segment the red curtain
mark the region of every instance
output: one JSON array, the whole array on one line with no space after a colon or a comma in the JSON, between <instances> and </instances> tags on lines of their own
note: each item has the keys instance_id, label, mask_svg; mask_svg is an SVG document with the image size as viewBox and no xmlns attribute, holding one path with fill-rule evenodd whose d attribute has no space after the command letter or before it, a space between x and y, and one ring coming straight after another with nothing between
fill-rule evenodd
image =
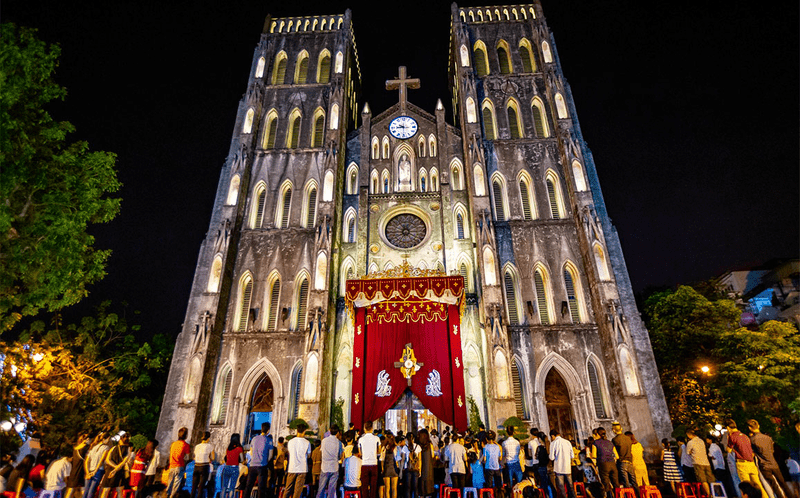
<instances>
[{"instance_id":1,"label":"red curtain","mask_svg":"<svg viewBox=\"0 0 800 498\"><path fill-rule=\"evenodd\" d=\"M461 346L459 304L449 305L430 301L397 299L355 309L355 332L353 374L353 395L351 403L351 421L359 428L364 421L378 419L395 404L408 386L408 382L395 363L400 362L406 345L411 344L419 368L411 378L411 390L430 411L442 421L463 431L467 426L467 419Z\"/></svg>"}]
</instances>

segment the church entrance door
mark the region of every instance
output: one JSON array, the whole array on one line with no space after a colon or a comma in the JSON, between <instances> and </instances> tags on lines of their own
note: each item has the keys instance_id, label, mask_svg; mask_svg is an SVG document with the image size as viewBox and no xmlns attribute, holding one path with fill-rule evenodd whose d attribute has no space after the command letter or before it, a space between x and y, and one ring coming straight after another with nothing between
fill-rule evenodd
<instances>
[{"instance_id":1,"label":"church entrance door","mask_svg":"<svg viewBox=\"0 0 800 498\"><path fill-rule=\"evenodd\" d=\"M545 395L547 413L550 429L557 429L564 439L575 439L576 427L568 389L565 382L562 377L555 368L551 368L545 380Z\"/></svg>"},{"instance_id":2,"label":"church entrance door","mask_svg":"<svg viewBox=\"0 0 800 498\"><path fill-rule=\"evenodd\" d=\"M250 404L247 425L244 436L243 443L249 442L252 438L260 432L262 423L267 422L272 422L272 416L274 397L273 385L270 379L266 374L262 374L261 378L254 389Z\"/></svg>"},{"instance_id":3,"label":"church entrance door","mask_svg":"<svg viewBox=\"0 0 800 498\"><path fill-rule=\"evenodd\" d=\"M418 397L414 395L412 391L407 388L396 404L392 408L388 410L384 416L384 429L391 430L394 435L399 431L416 433L420 428L438 429L439 421L437 417L424 407Z\"/></svg>"}]
</instances>

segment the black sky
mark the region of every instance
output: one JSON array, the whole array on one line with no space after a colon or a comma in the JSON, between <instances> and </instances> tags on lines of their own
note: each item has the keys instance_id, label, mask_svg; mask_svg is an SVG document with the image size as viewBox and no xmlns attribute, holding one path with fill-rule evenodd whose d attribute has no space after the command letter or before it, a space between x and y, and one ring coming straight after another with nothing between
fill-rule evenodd
<instances>
[{"instance_id":1,"label":"black sky","mask_svg":"<svg viewBox=\"0 0 800 498\"><path fill-rule=\"evenodd\" d=\"M581 2L543 0L544 11L575 100L583 133L594 155L608 210L619 231L634 290L706 279L729 269L753 266L775 257L799 257L798 163L798 5L736 1L651 2L633 1ZM106 280L93 286L87 304L109 298L126 301L141 312L145 331L177 334L183 320L198 251L208 225L220 170L228 150L237 104L246 87L252 55L267 13L275 17L340 13L351 7L364 89L359 107L367 100L376 115L397 100L396 92L385 92L383 84L401 64L422 81L422 89L410 92L409 100L432 112L438 97L449 108L447 77L450 3L437 1L373 2L363 6L348 2L138 1L5 0L2 5L2 19L38 29L41 39L62 44L62 57L56 80L69 89L67 100L50 108L55 117L71 121L78 129L73 138L87 140L93 149L117 152L123 202L119 218L95 230L98 248L113 248Z\"/></svg>"}]
</instances>

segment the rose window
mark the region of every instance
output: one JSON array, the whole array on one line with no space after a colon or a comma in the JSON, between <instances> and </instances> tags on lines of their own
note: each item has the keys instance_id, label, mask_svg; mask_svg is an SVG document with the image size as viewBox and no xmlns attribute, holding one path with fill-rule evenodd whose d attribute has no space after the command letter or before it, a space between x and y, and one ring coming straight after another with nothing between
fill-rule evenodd
<instances>
[{"instance_id":1,"label":"rose window","mask_svg":"<svg viewBox=\"0 0 800 498\"><path fill-rule=\"evenodd\" d=\"M390 243L396 247L405 249L414 247L420 244L425 238L427 231L424 221L419 217L412 214L404 213L394 217L386 224L385 231L386 238Z\"/></svg>"}]
</instances>

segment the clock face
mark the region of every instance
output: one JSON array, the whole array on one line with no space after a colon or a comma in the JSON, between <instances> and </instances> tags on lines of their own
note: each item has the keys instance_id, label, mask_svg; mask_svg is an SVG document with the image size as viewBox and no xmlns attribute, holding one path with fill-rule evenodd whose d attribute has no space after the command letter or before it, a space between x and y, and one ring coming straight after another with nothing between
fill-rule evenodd
<instances>
[{"instance_id":1,"label":"clock face","mask_svg":"<svg viewBox=\"0 0 800 498\"><path fill-rule=\"evenodd\" d=\"M399 116L391 121L389 128L390 132L395 138L402 139L407 139L412 137L417 133L418 127L417 122L412 118L408 116Z\"/></svg>"}]
</instances>

